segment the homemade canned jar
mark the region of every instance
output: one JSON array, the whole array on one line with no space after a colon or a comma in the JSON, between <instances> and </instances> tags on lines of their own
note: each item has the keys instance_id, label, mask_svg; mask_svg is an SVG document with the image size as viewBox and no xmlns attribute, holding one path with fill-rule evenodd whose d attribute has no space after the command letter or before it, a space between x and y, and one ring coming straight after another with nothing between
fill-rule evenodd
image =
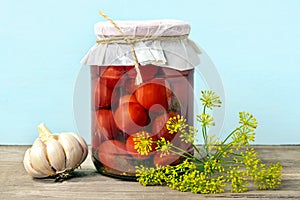
<instances>
[{"instance_id":1,"label":"homemade canned jar","mask_svg":"<svg viewBox=\"0 0 300 200\"><path fill-rule=\"evenodd\" d=\"M153 167L157 165L174 165L183 161L182 157L172 154L160 157L160 153L155 151L155 142L152 147L152 151L147 155L140 155L134 147L134 140L138 133L145 132L155 141L163 137L179 147L188 151L192 151L192 146L182 142L178 134L169 134L166 128L166 123L170 117L178 115L184 116L189 124L193 125L194 116L193 100L194 102L193 87L194 69L199 63L199 49L188 37L191 28L188 23L176 20L159 20L155 21L116 21L118 29L109 22L100 22L95 25L95 33L97 37L97 44L91 48L83 60L84 64L90 66L91 82L91 109L92 159L97 170L103 174L128 179L135 179L135 166L140 165L147 167Z\"/></svg>"}]
</instances>

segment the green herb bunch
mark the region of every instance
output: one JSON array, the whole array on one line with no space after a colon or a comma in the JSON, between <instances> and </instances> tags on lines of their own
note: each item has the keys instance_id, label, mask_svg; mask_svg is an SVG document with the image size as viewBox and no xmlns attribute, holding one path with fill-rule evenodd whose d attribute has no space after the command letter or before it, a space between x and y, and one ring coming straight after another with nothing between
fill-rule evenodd
<instances>
[{"instance_id":1,"label":"green herb bunch","mask_svg":"<svg viewBox=\"0 0 300 200\"><path fill-rule=\"evenodd\" d=\"M189 144L194 148L194 153L189 152L173 144L162 137L159 141L154 141L145 135L135 138L135 148L140 154L144 155L148 153L151 145L155 142L157 143L156 151L161 152L160 157L170 154L175 154L184 158L184 161L177 165L173 166L169 165L152 167L136 166L136 171L137 181L145 186L150 185L166 185L173 189L181 191L190 191L194 193L208 194L213 193L221 193L225 191L226 185L230 185L231 192L244 192L248 190L248 182L251 181L261 190L278 188L281 183L281 173L282 167L280 163L272 164L268 166L261 161L254 149L250 147L250 142L254 141L255 137L255 130L258 124L255 117L251 114L247 112L239 112L239 125L224 140L220 140L208 135L208 129L215 124L213 117L208 111L221 106L220 98L212 91L202 91L201 101L203 106L202 114L197 115L197 121L200 123L203 140L203 144L199 149L195 144L198 131L195 127L188 125L185 118L179 115L170 118L166 125L166 127L170 134L180 134L181 141Z\"/></svg>"}]
</instances>

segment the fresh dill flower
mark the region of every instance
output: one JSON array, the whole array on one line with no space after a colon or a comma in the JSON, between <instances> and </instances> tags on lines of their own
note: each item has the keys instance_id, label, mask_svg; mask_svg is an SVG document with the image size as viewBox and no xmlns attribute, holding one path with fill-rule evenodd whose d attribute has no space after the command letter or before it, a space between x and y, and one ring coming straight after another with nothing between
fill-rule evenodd
<instances>
[{"instance_id":1,"label":"fresh dill flower","mask_svg":"<svg viewBox=\"0 0 300 200\"><path fill-rule=\"evenodd\" d=\"M223 183L226 181L224 180L223 176L219 176L216 178L208 178L208 176L205 182L204 183L206 184L203 184L204 186L202 190L200 190L200 193L205 194L215 194L224 192L224 187L227 185Z\"/></svg>"},{"instance_id":2,"label":"fresh dill flower","mask_svg":"<svg viewBox=\"0 0 300 200\"><path fill-rule=\"evenodd\" d=\"M150 138L149 133L143 131L138 133L137 132L137 137L133 138L134 144L134 149L136 149L139 154L144 155L148 155L148 153L152 151L152 147L153 141L151 137Z\"/></svg>"},{"instance_id":3,"label":"fresh dill flower","mask_svg":"<svg viewBox=\"0 0 300 200\"><path fill-rule=\"evenodd\" d=\"M216 178L212 178L208 173L198 170L196 166L191 162L186 162L182 163L179 168L175 167L174 167L176 171L178 171L179 176L175 176L176 179L173 178L174 176L169 180L168 185L170 187L177 190L182 191L190 191L194 193L207 194L219 193L224 192L225 183L225 180L222 175L221 175Z\"/></svg>"},{"instance_id":4,"label":"fresh dill flower","mask_svg":"<svg viewBox=\"0 0 300 200\"><path fill-rule=\"evenodd\" d=\"M164 183L165 175L164 171L165 167L163 166L158 166L155 168L147 168L142 165L140 166L136 166L136 171L137 181L141 184L145 186L150 185L161 185Z\"/></svg>"},{"instance_id":5,"label":"fresh dill flower","mask_svg":"<svg viewBox=\"0 0 300 200\"><path fill-rule=\"evenodd\" d=\"M219 160L214 159L214 157L211 157L211 158L207 160L204 164L204 172L208 174L210 174L216 172L223 172L224 170L224 168Z\"/></svg>"},{"instance_id":6,"label":"fresh dill flower","mask_svg":"<svg viewBox=\"0 0 300 200\"><path fill-rule=\"evenodd\" d=\"M254 129L256 128L258 124L256 118L251 114L247 112L239 112L239 116L240 120L239 123L244 126L253 128Z\"/></svg>"},{"instance_id":7,"label":"fresh dill flower","mask_svg":"<svg viewBox=\"0 0 300 200\"><path fill-rule=\"evenodd\" d=\"M183 130L189 125L187 123L186 125L186 120L183 116L177 115L178 116L171 117L168 121L166 125L167 129L171 135L172 134L173 134Z\"/></svg>"},{"instance_id":8,"label":"fresh dill flower","mask_svg":"<svg viewBox=\"0 0 300 200\"><path fill-rule=\"evenodd\" d=\"M258 189L263 190L270 189L274 189L278 188L281 183L281 175L282 167L280 163L275 163L277 164L272 164L268 167L267 167L263 164L262 163L256 172L253 177L254 181L254 182L257 186Z\"/></svg>"},{"instance_id":9,"label":"fresh dill flower","mask_svg":"<svg viewBox=\"0 0 300 200\"><path fill-rule=\"evenodd\" d=\"M207 126L205 127L210 128L210 126L215 126L215 123L213 117L209 114L202 113L201 115L197 115L197 121L201 123L201 126Z\"/></svg>"},{"instance_id":10,"label":"fresh dill flower","mask_svg":"<svg viewBox=\"0 0 300 200\"><path fill-rule=\"evenodd\" d=\"M203 194L212 194L224 192L226 184L230 184L232 192L244 192L248 190L248 182L252 180L258 189L273 189L278 188L281 183L281 176L282 166L278 163L267 166L259 159L257 153L254 148L250 148L250 142L254 141L255 137L255 129L258 124L255 117L251 114L247 112L239 112L239 126L235 129L223 140L215 139L215 135L208 135L208 128L215 125L213 117L208 113L206 113L206 108L212 109L221 106L220 98L213 91L202 91L202 98L203 110L202 114L197 115L197 120L201 125L203 140L203 144L200 150L195 144L196 136L198 131L194 126L190 126L185 118L179 115L171 117L165 125L170 134L178 134L180 139L194 148L194 154L177 144L178 146L163 137L154 142L147 132L140 132L134 140L135 149L141 154L148 154L153 148L152 144L156 143L156 151L160 152L160 157L169 155L171 153L186 159L174 166L170 165L151 167L138 166L136 172L137 180L143 185L166 185L173 189L185 192L186 191Z\"/></svg>"},{"instance_id":11,"label":"fresh dill flower","mask_svg":"<svg viewBox=\"0 0 300 200\"><path fill-rule=\"evenodd\" d=\"M215 92L208 90L203 90L205 91L201 91L202 95L202 97L200 99L202 103L203 106L208 108L211 109L214 107L219 107L221 106L221 102L220 98Z\"/></svg>"},{"instance_id":12,"label":"fresh dill flower","mask_svg":"<svg viewBox=\"0 0 300 200\"><path fill-rule=\"evenodd\" d=\"M246 167L247 170L248 168L249 173L247 174L251 175L259 168L257 167L261 162L257 157L258 154L257 153L254 149L255 148L246 148L245 152L241 152L241 158L243 159L242 162Z\"/></svg>"},{"instance_id":13,"label":"fresh dill flower","mask_svg":"<svg viewBox=\"0 0 300 200\"><path fill-rule=\"evenodd\" d=\"M228 171L228 179L230 182L231 188L231 192L239 193L244 192L246 192L248 189L248 180L247 180L245 171L239 170L239 168L235 167L231 167L231 169L232 170Z\"/></svg>"},{"instance_id":14,"label":"fresh dill flower","mask_svg":"<svg viewBox=\"0 0 300 200\"><path fill-rule=\"evenodd\" d=\"M255 139L255 133L253 128L246 126L242 126L238 128L232 136L232 141L233 139L232 145L236 147L237 150L245 146L249 146L251 141L252 143Z\"/></svg>"},{"instance_id":15,"label":"fresh dill flower","mask_svg":"<svg viewBox=\"0 0 300 200\"><path fill-rule=\"evenodd\" d=\"M163 157L165 155L169 155L170 153L170 151L173 146L173 144L169 143L171 142L167 140L163 137L161 137L160 140L157 141L157 145L156 150L162 151L161 152L160 157Z\"/></svg>"}]
</instances>

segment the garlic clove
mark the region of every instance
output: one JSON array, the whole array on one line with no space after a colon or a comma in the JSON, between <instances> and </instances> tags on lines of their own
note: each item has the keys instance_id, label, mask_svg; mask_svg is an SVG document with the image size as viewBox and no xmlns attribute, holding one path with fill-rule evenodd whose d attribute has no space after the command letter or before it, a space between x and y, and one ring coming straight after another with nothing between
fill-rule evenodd
<instances>
[{"instance_id":1,"label":"garlic clove","mask_svg":"<svg viewBox=\"0 0 300 200\"><path fill-rule=\"evenodd\" d=\"M49 175L38 171L37 171L32 167L30 159L30 151L31 149L30 148L26 150L23 162L25 170L26 170L28 174L29 174L33 177L38 178L44 178L48 176Z\"/></svg>"},{"instance_id":2,"label":"garlic clove","mask_svg":"<svg viewBox=\"0 0 300 200\"><path fill-rule=\"evenodd\" d=\"M80 163L82 157L83 151L79 143L76 138L75 138L70 134L62 133L58 135L58 140L64 150L66 158L66 169L72 169L77 167L81 164Z\"/></svg>"},{"instance_id":3,"label":"garlic clove","mask_svg":"<svg viewBox=\"0 0 300 200\"><path fill-rule=\"evenodd\" d=\"M35 170L42 173L47 174L50 176L55 174L54 170L52 169L48 161L46 154L46 147L44 143L38 138L34 141L34 142L31 148L29 156L30 158L31 163Z\"/></svg>"},{"instance_id":4,"label":"garlic clove","mask_svg":"<svg viewBox=\"0 0 300 200\"><path fill-rule=\"evenodd\" d=\"M88 148L87 144L83 138L76 134L71 132L67 133L70 134L77 139L77 140L80 144L82 148L83 152L80 163L78 164L81 164L86 158L88 154Z\"/></svg>"},{"instance_id":5,"label":"garlic clove","mask_svg":"<svg viewBox=\"0 0 300 200\"><path fill-rule=\"evenodd\" d=\"M49 137L45 142L46 147L47 157L51 166L57 171L59 172L64 170L65 168L66 157L63 148L57 140L52 137Z\"/></svg>"}]
</instances>

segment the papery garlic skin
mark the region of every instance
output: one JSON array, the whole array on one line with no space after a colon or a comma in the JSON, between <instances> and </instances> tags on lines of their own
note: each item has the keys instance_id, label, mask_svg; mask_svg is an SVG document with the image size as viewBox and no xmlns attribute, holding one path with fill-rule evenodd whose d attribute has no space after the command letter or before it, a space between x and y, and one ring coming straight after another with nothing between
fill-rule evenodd
<instances>
[{"instance_id":1,"label":"papery garlic skin","mask_svg":"<svg viewBox=\"0 0 300 200\"><path fill-rule=\"evenodd\" d=\"M27 172L27 173L36 178L41 178L48 177L49 175L45 173L40 172L34 169L32 166L30 159L30 153L31 149L27 149L25 153L24 159L23 162L25 169Z\"/></svg>"},{"instance_id":2,"label":"papery garlic skin","mask_svg":"<svg viewBox=\"0 0 300 200\"><path fill-rule=\"evenodd\" d=\"M57 171L62 171L66 168L65 164L66 160L66 158L63 146L57 140L53 138L49 138L45 143L46 147L47 156L49 164Z\"/></svg>"},{"instance_id":3,"label":"papery garlic skin","mask_svg":"<svg viewBox=\"0 0 300 200\"><path fill-rule=\"evenodd\" d=\"M31 148L29 156L30 156L30 161L31 165L35 170L44 174L53 174L55 173L48 161L48 158L46 152L46 145L39 139L41 138L37 138L34 142Z\"/></svg>"},{"instance_id":4,"label":"papery garlic skin","mask_svg":"<svg viewBox=\"0 0 300 200\"><path fill-rule=\"evenodd\" d=\"M31 148L27 149L25 153L23 162L25 170L33 177L37 178L41 178L58 175L63 173L67 173L79 167L82 162L86 159L88 152L88 148L86 143L83 138L76 134L70 132L57 134L57 135L51 133L49 129L43 124L38 125L38 131L40 132L40 136L34 142Z\"/></svg>"},{"instance_id":5,"label":"papery garlic skin","mask_svg":"<svg viewBox=\"0 0 300 200\"><path fill-rule=\"evenodd\" d=\"M87 147L87 144L85 140L77 134L73 133L74 132L70 132L68 133L74 136L72 137L75 137L79 143L80 143L81 147ZM82 148L83 152L82 157L80 163L82 163L86 158L88 154L88 148Z\"/></svg>"},{"instance_id":6,"label":"papery garlic skin","mask_svg":"<svg viewBox=\"0 0 300 200\"><path fill-rule=\"evenodd\" d=\"M82 148L81 148L80 144L77 140L77 139L72 136L73 135L66 133L62 133L64 134L60 134L58 138L58 141L62 146L65 152L66 160L66 168L71 169L75 167L80 163L83 152Z\"/></svg>"}]
</instances>

